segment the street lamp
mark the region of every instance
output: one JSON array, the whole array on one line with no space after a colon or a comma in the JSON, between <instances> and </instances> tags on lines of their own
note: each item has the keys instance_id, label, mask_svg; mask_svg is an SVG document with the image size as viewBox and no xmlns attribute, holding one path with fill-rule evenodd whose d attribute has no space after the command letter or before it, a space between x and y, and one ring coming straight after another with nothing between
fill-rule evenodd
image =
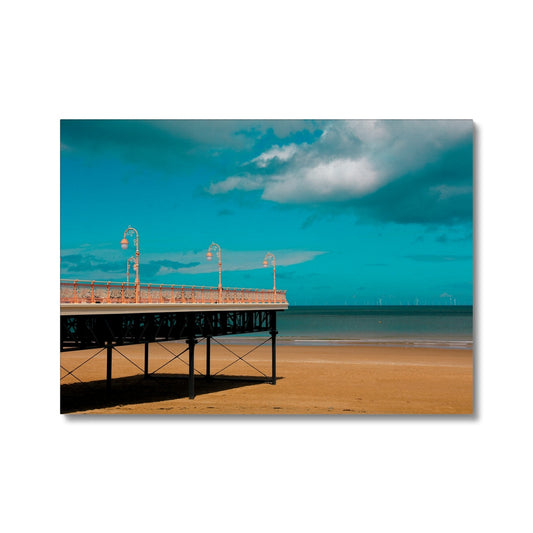
<instances>
[{"instance_id":1,"label":"street lamp","mask_svg":"<svg viewBox=\"0 0 533 533\"><path fill-rule=\"evenodd\" d=\"M269 257L272 261L273 271L273 285L274 297L274 301L276 301L276 268L275 257L272 253L268 252L265 256L263 263L263 267L267 267L268 265L268 261Z\"/></svg>"},{"instance_id":2,"label":"street lamp","mask_svg":"<svg viewBox=\"0 0 533 533\"><path fill-rule=\"evenodd\" d=\"M206 256L208 261L212 260L213 255L210 249L214 248L218 256L218 261L219 281L218 287L219 299L220 303L222 299L222 295L221 272L221 250L219 245L213 242L212 242L208 249Z\"/></svg>"},{"instance_id":3,"label":"street lamp","mask_svg":"<svg viewBox=\"0 0 533 533\"><path fill-rule=\"evenodd\" d=\"M132 255L127 261L127 271L126 275L127 279L127 285L129 288L129 275L130 263L134 263L135 263L135 259ZM136 265L134 264L134 270L136 270Z\"/></svg>"},{"instance_id":4,"label":"street lamp","mask_svg":"<svg viewBox=\"0 0 533 533\"><path fill-rule=\"evenodd\" d=\"M128 248L129 242L126 237L129 234L133 235L134 239L134 243L136 247L134 269L136 273L135 282L135 302L139 304L139 294L140 290L139 275L139 236L138 232L134 227L128 226L129 227L125 230L123 238L120 243L122 249L125 250Z\"/></svg>"}]
</instances>

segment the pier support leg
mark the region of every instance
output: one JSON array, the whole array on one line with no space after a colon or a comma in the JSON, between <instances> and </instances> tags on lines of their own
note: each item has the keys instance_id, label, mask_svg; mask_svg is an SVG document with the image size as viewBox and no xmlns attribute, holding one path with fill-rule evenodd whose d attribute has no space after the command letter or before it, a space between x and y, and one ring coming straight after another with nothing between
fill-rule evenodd
<instances>
[{"instance_id":1,"label":"pier support leg","mask_svg":"<svg viewBox=\"0 0 533 533\"><path fill-rule=\"evenodd\" d=\"M149 343L147 342L145 343L144 358L144 377L146 378L148 377L149 359Z\"/></svg>"},{"instance_id":2,"label":"pier support leg","mask_svg":"<svg viewBox=\"0 0 533 533\"><path fill-rule=\"evenodd\" d=\"M112 355L113 347L111 342L107 342L107 357L106 380L106 392L109 392L111 388L112 370Z\"/></svg>"},{"instance_id":3,"label":"pier support leg","mask_svg":"<svg viewBox=\"0 0 533 533\"><path fill-rule=\"evenodd\" d=\"M186 341L189 347L189 374L188 381L189 399L194 399L195 395L194 372L194 349L196 342L195 338L191 338Z\"/></svg>"},{"instance_id":4,"label":"pier support leg","mask_svg":"<svg viewBox=\"0 0 533 533\"><path fill-rule=\"evenodd\" d=\"M211 358L210 349L210 342L211 338L209 336L207 337L206 338L206 377L209 381L211 379L211 375L210 362Z\"/></svg>"},{"instance_id":5,"label":"pier support leg","mask_svg":"<svg viewBox=\"0 0 533 533\"><path fill-rule=\"evenodd\" d=\"M276 312L271 310L271 331L270 331L272 338L272 384L275 385L276 383L276 336L278 332L276 330Z\"/></svg>"}]
</instances>

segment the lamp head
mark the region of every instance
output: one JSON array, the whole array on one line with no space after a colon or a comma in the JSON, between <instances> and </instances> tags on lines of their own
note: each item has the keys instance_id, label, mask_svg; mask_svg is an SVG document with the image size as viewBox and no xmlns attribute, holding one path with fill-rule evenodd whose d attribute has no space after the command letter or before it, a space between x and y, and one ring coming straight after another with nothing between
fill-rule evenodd
<instances>
[{"instance_id":1,"label":"lamp head","mask_svg":"<svg viewBox=\"0 0 533 533\"><path fill-rule=\"evenodd\" d=\"M268 263L266 259L263 261L263 267L267 267L268 265Z\"/></svg>"},{"instance_id":2,"label":"lamp head","mask_svg":"<svg viewBox=\"0 0 533 533\"><path fill-rule=\"evenodd\" d=\"M128 248L129 243L127 239L125 238L123 238L120 243L122 249L125 250Z\"/></svg>"},{"instance_id":3,"label":"lamp head","mask_svg":"<svg viewBox=\"0 0 533 533\"><path fill-rule=\"evenodd\" d=\"M207 260L210 260L208 261L212 260L212 254L209 250L206 255Z\"/></svg>"}]
</instances>

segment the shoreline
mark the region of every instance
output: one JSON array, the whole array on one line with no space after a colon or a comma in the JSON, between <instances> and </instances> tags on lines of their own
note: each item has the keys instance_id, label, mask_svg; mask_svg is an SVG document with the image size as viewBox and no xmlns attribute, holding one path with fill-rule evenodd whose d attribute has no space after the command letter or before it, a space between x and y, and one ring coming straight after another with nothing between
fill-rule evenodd
<instances>
[{"instance_id":1,"label":"shoreline","mask_svg":"<svg viewBox=\"0 0 533 533\"><path fill-rule=\"evenodd\" d=\"M402 347L447 349L473 350L473 340L468 339L415 338L407 339L400 338L380 339L369 338L367 339L362 338L342 339L337 338L325 339L321 339L297 337L285 337L277 335L275 343L279 346L348 346L361 347L368 346L397 348ZM258 343L265 340L268 337L243 337L232 336L230 341L222 344L240 346Z\"/></svg>"}]
</instances>

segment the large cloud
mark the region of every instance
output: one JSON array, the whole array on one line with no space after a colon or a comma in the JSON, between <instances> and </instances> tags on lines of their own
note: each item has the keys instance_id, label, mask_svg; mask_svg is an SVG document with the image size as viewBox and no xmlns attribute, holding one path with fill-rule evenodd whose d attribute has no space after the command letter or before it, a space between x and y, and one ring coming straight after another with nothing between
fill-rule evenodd
<instances>
[{"instance_id":1,"label":"large cloud","mask_svg":"<svg viewBox=\"0 0 533 533\"><path fill-rule=\"evenodd\" d=\"M347 204L361 212L362 216L405 222L428 222L436 218L441 223L454 222L459 219L471 217L472 189L472 122L468 120L425 120L395 121L331 121L325 125L321 135L314 143L273 145L247 163L245 172L211 184L207 191L212 194L225 194L235 190L262 190L262 199L285 204ZM393 203L392 194L398 200Z\"/></svg>"}]
</instances>

